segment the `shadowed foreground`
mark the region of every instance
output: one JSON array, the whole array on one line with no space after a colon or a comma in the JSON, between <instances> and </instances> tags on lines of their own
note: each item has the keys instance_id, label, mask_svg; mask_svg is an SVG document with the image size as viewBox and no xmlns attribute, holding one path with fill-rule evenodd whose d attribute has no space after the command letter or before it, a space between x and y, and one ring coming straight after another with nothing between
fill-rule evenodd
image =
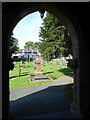
<instances>
[{"instance_id":1,"label":"shadowed foreground","mask_svg":"<svg viewBox=\"0 0 90 120\"><path fill-rule=\"evenodd\" d=\"M48 116L52 118L53 117L54 119L56 115L57 117L55 118L62 116L66 117L65 116L65 115L70 117L70 113L69 113L71 108L70 105L70 100L64 95L64 91L67 85L60 85L61 81L59 80L54 81L56 82L50 83L48 85L44 85L28 88L30 87L21 89L18 90L15 90L11 91L12 96L10 101L10 114L11 118L18 119L18 117L25 117L30 116L32 118L44 117L44 118L46 117L47 118ZM70 79L69 83L71 81ZM45 114L44 116L42 115ZM63 113L64 111L64 115Z\"/></svg>"}]
</instances>

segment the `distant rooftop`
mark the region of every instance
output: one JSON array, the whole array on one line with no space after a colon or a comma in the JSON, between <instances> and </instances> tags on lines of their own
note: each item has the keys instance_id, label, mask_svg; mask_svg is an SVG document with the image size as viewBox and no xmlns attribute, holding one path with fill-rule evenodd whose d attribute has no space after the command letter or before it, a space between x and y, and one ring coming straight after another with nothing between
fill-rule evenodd
<instances>
[{"instance_id":1,"label":"distant rooftop","mask_svg":"<svg viewBox=\"0 0 90 120\"><path fill-rule=\"evenodd\" d=\"M39 50L35 49L19 49L19 50L15 52L37 52Z\"/></svg>"}]
</instances>

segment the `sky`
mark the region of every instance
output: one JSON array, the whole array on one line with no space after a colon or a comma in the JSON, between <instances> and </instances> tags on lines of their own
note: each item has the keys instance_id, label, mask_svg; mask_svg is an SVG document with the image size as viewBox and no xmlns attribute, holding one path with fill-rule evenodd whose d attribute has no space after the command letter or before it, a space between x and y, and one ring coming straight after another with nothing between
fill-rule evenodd
<instances>
[{"instance_id":1,"label":"sky","mask_svg":"<svg viewBox=\"0 0 90 120\"><path fill-rule=\"evenodd\" d=\"M42 26L43 20L44 19L41 19L39 11L38 11L36 12L35 12L26 16L18 22L14 29L13 30L13 34L15 35L13 35L17 40L18 38L18 45L20 49L23 49L25 44L25 42L31 41L36 42L40 41L39 40L39 35L40 27ZM44 16L45 18L46 15L46 11Z\"/></svg>"}]
</instances>

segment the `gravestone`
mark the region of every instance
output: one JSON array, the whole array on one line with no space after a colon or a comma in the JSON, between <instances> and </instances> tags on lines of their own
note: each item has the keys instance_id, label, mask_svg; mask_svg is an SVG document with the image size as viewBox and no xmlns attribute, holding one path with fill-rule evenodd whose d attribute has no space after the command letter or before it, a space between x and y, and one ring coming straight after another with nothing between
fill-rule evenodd
<instances>
[{"instance_id":1,"label":"gravestone","mask_svg":"<svg viewBox=\"0 0 90 120\"><path fill-rule=\"evenodd\" d=\"M28 81L31 82L32 80L32 78L30 72L28 72Z\"/></svg>"},{"instance_id":2,"label":"gravestone","mask_svg":"<svg viewBox=\"0 0 90 120\"><path fill-rule=\"evenodd\" d=\"M21 69L19 64L18 71L18 72L19 77L21 73Z\"/></svg>"}]
</instances>

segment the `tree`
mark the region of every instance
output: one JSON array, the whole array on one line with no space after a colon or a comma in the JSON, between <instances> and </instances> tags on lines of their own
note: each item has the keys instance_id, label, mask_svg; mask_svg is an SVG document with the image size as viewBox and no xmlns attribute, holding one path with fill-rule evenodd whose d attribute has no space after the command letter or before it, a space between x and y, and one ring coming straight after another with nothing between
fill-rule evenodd
<instances>
[{"instance_id":1,"label":"tree","mask_svg":"<svg viewBox=\"0 0 90 120\"><path fill-rule=\"evenodd\" d=\"M33 48L33 42L29 41L27 43L26 41L24 48L27 49Z\"/></svg>"},{"instance_id":2,"label":"tree","mask_svg":"<svg viewBox=\"0 0 90 120\"><path fill-rule=\"evenodd\" d=\"M14 53L19 49L18 44L18 39L17 39L13 37L13 33L12 33L10 41L10 56Z\"/></svg>"},{"instance_id":3,"label":"tree","mask_svg":"<svg viewBox=\"0 0 90 120\"><path fill-rule=\"evenodd\" d=\"M70 34L67 29L66 26L65 26L53 15L49 13L47 13L45 18L43 19L43 23L41 29L40 27L40 31L39 35L41 43L40 41L39 46L39 50L41 53L44 59L48 61L54 58L56 58L60 57L60 55L68 56L66 55L71 54L72 54L71 45L71 39Z\"/></svg>"},{"instance_id":4,"label":"tree","mask_svg":"<svg viewBox=\"0 0 90 120\"><path fill-rule=\"evenodd\" d=\"M27 43L26 41L24 48L29 50L31 48L38 48L38 42L34 42L28 41Z\"/></svg>"}]
</instances>

